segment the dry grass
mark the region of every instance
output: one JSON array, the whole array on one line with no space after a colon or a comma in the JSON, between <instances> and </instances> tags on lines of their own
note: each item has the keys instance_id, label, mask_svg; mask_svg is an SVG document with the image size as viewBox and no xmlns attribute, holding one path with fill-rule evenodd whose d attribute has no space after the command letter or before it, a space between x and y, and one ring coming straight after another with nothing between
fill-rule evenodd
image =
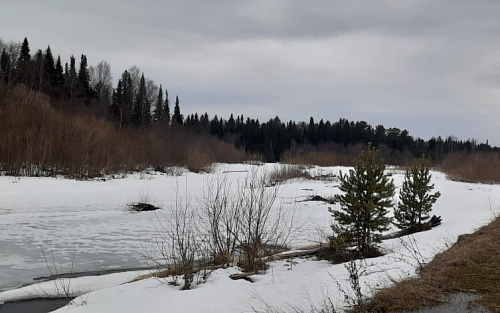
<instances>
[{"instance_id":1,"label":"dry grass","mask_svg":"<svg viewBox=\"0 0 500 313\"><path fill-rule=\"evenodd\" d=\"M309 179L310 175L306 171L304 166L295 164L278 164L273 171L269 173L269 180L272 184L279 183L289 180L297 178L302 178Z\"/></svg>"},{"instance_id":2,"label":"dry grass","mask_svg":"<svg viewBox=\"0 0 500 313\"><path fill-rule=\"evenodd\" d=\"M448 154L444 159L441 165L442 170L451 177L450 178L461 181L491 183L496 183L500 182L500 152L485 152L467 153L463 152L461 153L456 153Z\"/></svg>"},{"instance_id":3,"label":"dry grass","mask_svg":"<svg viewBox=\"0 0 500 313\"><path fill-rule=\"evenodd\" d=\"M443 301L444 295L459 292L473 293L482 296L476 303L494 312L500 312L500 217L490 224L469 235L462 235L450 249L436 256L421 272L419 277L406 280L396 284L393 288L384 289L377 293L373 300L363 307L356 308L353 312L401 312L414 310L420 307L437 304Z\"/></svg>"}]
</instances>

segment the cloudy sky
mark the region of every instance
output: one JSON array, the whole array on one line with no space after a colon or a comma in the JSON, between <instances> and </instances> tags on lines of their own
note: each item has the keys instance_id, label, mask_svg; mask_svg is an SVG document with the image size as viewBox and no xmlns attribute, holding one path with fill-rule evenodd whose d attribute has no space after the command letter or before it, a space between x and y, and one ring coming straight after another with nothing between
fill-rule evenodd
<instances>
[{"instance_id":1,"label":"cloudy sky","mask_svg":"<svg viewBox=\"0 0 500 313\"><path fill-rule=\"evenodd\" d=\"M336 121L341 117L353 120L364 120L371 124L406 129L414 136L424 138L453 135L461 139L474 138L500 146L500 1L492 0L386 0L346 1L261 0L249 1L227 0L187 0L181 1L159 0L85 0L0 0L0 39L20 41L27 35L32 51L50 46L66 63L70 55L86 54L91 65L104 59L110 63L115 81L124 69L136 64L151 79L167 88L170 95L179 95L182 113L206 112L226 117L232 113L258 118L263 121L277 115L283 120L308 121L310 116Z\"/></svg>"}]
</instances>

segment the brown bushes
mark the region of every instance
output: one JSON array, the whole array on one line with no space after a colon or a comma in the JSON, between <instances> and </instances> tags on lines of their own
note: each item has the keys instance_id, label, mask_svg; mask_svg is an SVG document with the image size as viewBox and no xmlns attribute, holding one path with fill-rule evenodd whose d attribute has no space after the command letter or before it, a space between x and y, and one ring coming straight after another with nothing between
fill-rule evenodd
<instances>
[{"instance_id":1,"label":"brown bushes","mask_svg":"<svg viewBox=\"0 0 500 313\"><path fill-rule=\"evenodd\" d=\"M317 147L311 146L306 146L302 149L297 151L292 151L286 152L283 156L283 163L308 165L329 166L336 166L341 165L348 166L354 164L357 156L364 146L360 144L358 145L345 147L341 145L332 144L330 145L321 145Z\"/></svg>"},{"instance_id":2,"label":"brown bushes","mask_svg":"<svg viewBox=\"0 0 500 313\"><path fill-rule=\"evenodd\" d=\"M322 143L317 146L312 146L306 145L298 149L293 150L284 153L282 160L284 163L310 165L329 166L351 166L355 164L358 156L361 151L366 148L365 144L359 143L352 145L345 146L340 144ZM387 164L394 165L411 165L415 160L415 156L409 151L405 150L401 151L391 149L384 145L379 145L377 148L379 151L381 157Z\"/></svg>"},{"instance_id":3,"label":"brown bushes","mask_svg":"<svg viewBox=\"0 0 500 313\"><path fill-rule=\"evenodd\" d=\"M453 153L446 155L441 165L442 170L452 179L471 182L496 183L500 182L500 152L482 152L468 153L462 152L464 153Z\"/></svg>"},{"instance_id":4,"label":"brown bushes","mask_svg":"<svg viewBox=\"0 0 500 313\"><path fill-rule=\"evenodd\" d=\"M160 134L152 129L129 129L119 133L112 124L102 119L65 113L52 108L47 97L22 87L17 87L10 89L0 88L0 167L7 175L38 176L49 176L60 174L79 178L94 177L103 174L148 168L163 169L167 166L176 165L184 166L198 171L215 161L228 162L244 161L245 153L236 149L231 144L222 142L212 137L199 135L184 131L169 132L168 134Z\"/></svg>"}]
</instances>

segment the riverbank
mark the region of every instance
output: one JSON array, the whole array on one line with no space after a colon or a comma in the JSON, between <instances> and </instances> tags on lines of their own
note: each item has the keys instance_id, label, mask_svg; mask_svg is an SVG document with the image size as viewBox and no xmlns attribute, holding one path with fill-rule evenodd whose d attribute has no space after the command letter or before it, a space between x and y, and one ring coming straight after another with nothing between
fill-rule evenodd
<instances>
[{"instance_id":1,"label":"riverbank","mask_svg":"<svg viewBox=\"0 0 500 313\"><path fill-rule=\"evenodd\" d=\"M489 224L480 228L473 233L459 236L457 241L448 250L436 255L434 259L422 269L417 277L408 279L396 284L391 288L383 289L376 294L371 301L354 309L354 312L407 312L416 310L423 307L437 305L444 303L448 297L458 293L478 295L477 297L469 302L469 307L483 307L492 312L500 312L500 218L496 218Z\"/></svg>"}]
</instances>

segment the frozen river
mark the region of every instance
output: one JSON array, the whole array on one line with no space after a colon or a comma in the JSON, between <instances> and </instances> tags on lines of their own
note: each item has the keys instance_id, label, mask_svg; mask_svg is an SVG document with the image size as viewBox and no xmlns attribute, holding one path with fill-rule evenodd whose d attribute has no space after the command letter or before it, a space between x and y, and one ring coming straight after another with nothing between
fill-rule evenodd
<instances>
[{"instance_id":1,"label":"frozen river","mask_svg":"<svg viewBox=\"0 0 500 313\"><path fill-rule=\"evenodd\" d=\"M145 267L152 264L148 261L153 242L159 237L157 231L160 221L169 218L169 209L175 205L176 194L184 200L186 193L194 206L196 201L216 176L221 175L234 179L245 177L250 166L246 165L219 165L219 170L211 174L198 174L190 173L175 177L162 175L147 175L135 174L123 179L116 179L105 181L79 181L66 179L44 178L22 178L18 180L11 177L0 177L0 290L33 282L32 278L63 272L79 272L126 268ZM299 232L295 243L305 244L319 240L318 226L329 229L329 214L325 203L313 202L300 202L299 206L303 214ZM313 193L325 195L332 194L333 184L318 181L287 184L282 195L282 200L296 207L295 199L302 199ZM126 209L127 203L146 200L165 209L155 212L132 213Z\"/></svg>"}]
</instances>

